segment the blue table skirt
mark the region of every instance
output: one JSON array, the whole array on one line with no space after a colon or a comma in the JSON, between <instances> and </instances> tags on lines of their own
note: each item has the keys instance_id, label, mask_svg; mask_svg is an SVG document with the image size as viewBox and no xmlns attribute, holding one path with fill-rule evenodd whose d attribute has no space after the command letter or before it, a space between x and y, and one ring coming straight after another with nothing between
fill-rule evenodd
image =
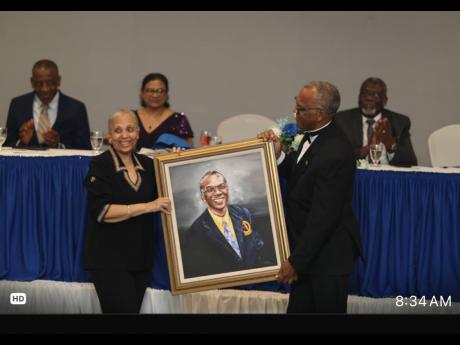
<instances>
[{"instance_id":1,"label":"blue table skirt","mask_svg":"<svg viewBox=\"0 0 460 345\"><path fill-rule=\"evenodd\" d=\"M357 170L353 205L361 227L365 255L367 262L365 267L360 260L356 265L356 270L350 278L351 293L370 297L386 297L399 295L438 296L452 296L452 300L460 301L460 174L444 174L403 172L392 172ZM0 157L0 210L0 279L27 281L40 279L75 282L87 282L90 276L82 269L82 251L85 228L88 216L86 192L83 183L91 157L80 156L39 158L31 157ZM169 278L161 223L159 215L155 220L159 224L155 233L155 248L154 274L151 287L159 289L170 289ZM239 287L247 289L286 291L287 287L274 282Z\"/></svg>"},{"instance_id":2,"label":"blue table skirt","mask_svg":"<svg viewBox=\"0 0 460 345\"><path fill-rule=\"evenodd\" d=\"M356 269L350 280L351 292L359 295L375 297L385 297L401 295L408 296L413 295L429 297L450 296L456 301L460 301L460 174L374 171L358 170L356 176L353 206L360 225L367 265L357 261Z\"/></svg>"}]
</instances>

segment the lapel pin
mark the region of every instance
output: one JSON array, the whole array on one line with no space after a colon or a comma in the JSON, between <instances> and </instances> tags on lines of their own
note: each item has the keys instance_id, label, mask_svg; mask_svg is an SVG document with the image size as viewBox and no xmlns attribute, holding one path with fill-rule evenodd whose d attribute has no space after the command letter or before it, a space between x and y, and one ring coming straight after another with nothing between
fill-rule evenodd
<instances>
[{"instance_id":1,"label":"lapel pin","mask_svg":"<svg viewBox=\"0 0 460 345\"><path fill-rule=\"evenodd\" d=\"M244 220L242 223L243 227L243 232L244 236L250 236L252 233L252 229L250 223L248 221Z\"/></svg>"}]
</instances>

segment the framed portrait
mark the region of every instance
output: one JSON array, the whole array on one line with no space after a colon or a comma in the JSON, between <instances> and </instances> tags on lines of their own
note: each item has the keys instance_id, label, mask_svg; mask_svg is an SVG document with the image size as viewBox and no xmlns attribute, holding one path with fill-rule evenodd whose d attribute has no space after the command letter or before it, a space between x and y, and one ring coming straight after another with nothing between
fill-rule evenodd
<instances>
[{"instance_id":1,"label":"framed portrait","mask_svg":"<svg viewBox=\"0 0 460 345\"><path fill-rule=\"evenodd\" d=\"M162 214L163 227L172 294L177 294L270 281L274 280L282 262L289 256L289 249L275 155L272 143L257 139L184 151L177 153L165 153L154 156L157 183L159 195L170 198L172 203L172 211L170 215Z\"/></svg>"}]
</instances>

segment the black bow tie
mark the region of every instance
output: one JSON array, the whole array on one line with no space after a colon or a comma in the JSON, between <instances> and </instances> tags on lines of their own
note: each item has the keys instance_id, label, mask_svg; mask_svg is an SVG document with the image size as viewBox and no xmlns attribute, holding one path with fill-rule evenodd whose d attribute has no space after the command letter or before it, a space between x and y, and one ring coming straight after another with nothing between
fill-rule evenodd
<instances>
[{"instance_id":1,"label":"black bow tie","mask_svg":"<svg viewBox=\"0 0 460 345\"><path fill-rule=\"evenodd\" d=\"M304 134L304 136L302 140L302 145L300 146L304 146L303 145L307 140L311 145L311 137L310 133L305 131Z\"/></svg>"},{"instance_id":2,"label":"black bow tie","mask_svg":"<svg viewBox=\"0 0 460 345\"><path fill-rule=\"evenodd\" d=\"M312 137L314 137L321 134L322 133L330 126L328 124L327 126L318 130L305 131L304 134L304 142L305 140L308 141L311 145L311 141Z\"/></svg>"}]
</instances>

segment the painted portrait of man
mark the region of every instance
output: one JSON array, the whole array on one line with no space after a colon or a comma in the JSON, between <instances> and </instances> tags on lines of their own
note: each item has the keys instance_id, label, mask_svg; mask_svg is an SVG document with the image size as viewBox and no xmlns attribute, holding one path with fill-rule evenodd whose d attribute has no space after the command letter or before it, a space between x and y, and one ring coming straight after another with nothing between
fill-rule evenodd
<instances>
[{"instance_id":1,"label":"painted portrait of man","mask_svg":"<svg viewBox=\"0 0 460 345\"><path fill-rule=\"evenodd\" d=\"M176 207L177 225L179 233L182 262L184 278L191 278L237 272L276 265L277 261L271 229L271 222L263 173L256 172L262 166L259 154L251 154L250 157L229 157L182 166L171 169L171 179L176 188L173 192ZM188 181L186 183L174 184L176 180Z\"/></svg>"}]
</instances>

